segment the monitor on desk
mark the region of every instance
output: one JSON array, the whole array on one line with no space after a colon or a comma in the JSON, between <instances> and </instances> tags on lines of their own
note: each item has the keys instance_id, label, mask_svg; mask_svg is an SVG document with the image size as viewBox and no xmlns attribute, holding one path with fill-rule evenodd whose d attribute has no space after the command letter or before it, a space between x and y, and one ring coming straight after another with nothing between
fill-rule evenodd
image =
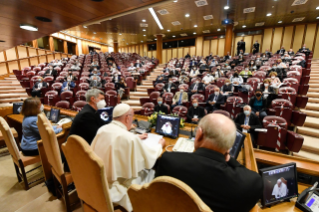
<instances>
[{"instance_id":1,"label":"monitor on desk","mask_svg":"<svg viewBox=\"0 0 319 212\"><path fill-rule=\"evenodd\" d=\"M13 105L13 114L20 114L21 112L22 107L23 103L24 102L14 102Z\"/></svg>"},{"instance_id":2,"label":"monitor on desk","mask_svg":"<svg viewBox=\"0 0 319 212\"><path fill-rule=\"evenodd\" d=\"M243 143L246 137L247 136L240 131L238 129L236 132L236 138L234 143L231 149L230 148L230 153L229 153L231 157L234 157L232 158L237 159L238 155L241 150L241 148L243 145Z\"/></svg>"},{"instance_id":3,"label":"monitor on desk","mask_svg":"<svg viewBox=\"0 0 319 212\"><path fill-rule=\"evenodd\" d=\"M156 128L156 133L169 137L173 138L177 138L179 135L180 117L171 116L167 115L158 115L157 119Z\"/></svg>"},{"instance_id":4,"label":"monitor on desk","mask_svg":"<svg viewBox=\"0 0 319 212\"><path fill-rule=\"evenodd\" d=\"M262 169L259 170L261 176L264 184L264 188L263 192L262 203L263 206L267 206L281 201L288 200L297 196L298 196L298 189L297 178L296 163L290 163L281 165L277 166L274 166Z\"/></svg>"},{"instance_id":5,"label":"monitor on desk","mask_svg":"<svg viewBox=\"0 0 319 212\"><path fill-rule=\"evenodd\" d=\"M104 107L106 108L98 109L98 111L97 111L102 122L104 122L106 124L110 123L112 121L113 107Z\"/></svg>"},{"instance_id":6,"label":"monitor on desk","mask_svg":"<svg viewBox=\"0 0 319 212\"><path fill-rule=\"evenodd\" d=\"M49 119L51 121L54 123L57 123L59 121L60 115L60 109L52 108L51 109Z\"/></svg>"}]
</instances>

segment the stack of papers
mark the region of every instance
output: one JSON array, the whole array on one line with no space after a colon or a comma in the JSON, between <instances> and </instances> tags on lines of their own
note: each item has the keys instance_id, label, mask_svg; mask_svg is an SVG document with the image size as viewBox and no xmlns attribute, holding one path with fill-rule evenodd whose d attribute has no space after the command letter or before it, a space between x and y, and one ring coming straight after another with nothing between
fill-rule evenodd
<instances>
[{"instance_id":1,"label":"stack of papers","mask_svg":"<svg viewBox=\"0 0 319 212\"><path fill-rule=\"evenodd\" d=\"M146 139L142 140L144 144L152 148L157 145L158 145L159 140L163 138L163 136L151 133L148 133L148 137Z\"/></svg>"}]
</instances>

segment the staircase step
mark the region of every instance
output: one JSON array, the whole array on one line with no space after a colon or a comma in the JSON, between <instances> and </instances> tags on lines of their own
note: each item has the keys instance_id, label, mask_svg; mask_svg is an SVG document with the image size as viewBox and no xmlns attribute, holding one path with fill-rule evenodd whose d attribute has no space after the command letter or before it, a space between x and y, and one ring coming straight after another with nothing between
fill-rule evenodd
<instances>
[{"instance_id":1,"label":"staircase step","mask_svg":"<svg viewBox=\"0 0 319 212\"><path fill-rule=\"evenodd\" d=\"M1 90L1 87L0 89L0 94L6 94L10 93L8 94L13 93L26 93L25 89L21 88L22 89L17 89L5 90Z\"/></svg>"},{"instance_id":2,"label":"staircase step","mask_svg":"<svg viewBox=\"0 0 319 212\"><path fill-rule=\"evenodd\" d=\"M28 94L26 93L8 93L4 94L0 94L0 99L13 98L29 97L28 96Z\"/></svg>"},{"instance_id":3,"label":"staircase step","mask_svg":"<svg viewBox=\"0 0 319 212\"><path fill-rule=\"evenodd\" d=\"M307 114L307 116L319 118L319 112L317 111L309 110L301 109L301 111Z\"/></svg>"},{"instance_id":4,"label":"staircase step","mask_svg":"<svg viewBox=\"0 0 319 212\"><path fill-rule=\"evenodd\" d=\"M319 161L319 154L307 152L307 151L300 150L298 153L293 153L294 156L300 156L298 157L308 158L314 160Z\"/></svg>"},{"instance_id":5,"label":"staircase step","mask_svg":"<svg viewBox=\"0 0 319 212\"><path fill-rule=\"evenodd\" d=\"M141 86L137 86L137 88L147 88L145 89L149 88L153 88L153 85L139 85Z\"/></svg>"},{"instance_id":6,"label":"staircase step","mask_svg":"<svg viewBox=\"0 0 319 212\"><path fill-rule=\"evenodd\" d=\"M304 124L304 127L307 127L319 129L319 118L318 118L307 116Z\"/></svg>"},{"instance_id":7,"label":"staircase step","mask_svg":"<svg viewBox=\"0 0 319 212\"><path fill-rule=\"evenodd\" d=\"M313 128L305 127L297 127L297 133L299 134L311 136L315 137L319 137L319 130Z\"/></svg>"},{"instance_id":8,"label":"staircase step","mask_svg":"<svg viewBox=\"0 0 319 212\"><path fill-rule=\"evenodd\" d=\"M140 101L136 100L125 100L127 101L123 101L121 102L129 105L132 106L140 106Z\"/></svg>"},{"instance_id":9,"label":"staircase step","mask_svg":"<svg viewBox=\"0 0 319 212\"><path fill-rule=\"evenodd\" d=\"M317 98L309 98L308 100L308 104L309 102L314 103L319 103L319 99Z\"/></svg>"},{"instance_id":10,"label":"staircase step","mask_svg":"<svg viewBox=\"0 0 319 212\"><path fill-rule=\"evenodd\" d=\"M134 95L132 96L136 95L137 96L141 96L146 97L144 96L148 97L148 93L146 92L132 92L131 91L130 96Z\"/></svg>"},{"instance_id":11,"label":"staircase step","mask_svg":"<svg viewBox=\"0 0 319 212\"><path fill-rule=\"evenodd\" d=\"M305 135L301 135L304 137L304 142L302 147L301 150L313 153L319 154L319 138L317 138Z\"/></svg>"},{"instance_id":12,"label":"staircase step","mask_svg":"<svg viewBox=\"0 0 319 212\"><path fill-rule=\"evenodd\" d=\"M308 92L319 92L319 85L317 88L311 87L310 86Z\"/></svg>"},{"instance_id":13,"label":"staircase step","mask_svg":"<svg viewBox=\"0 0 319 212\"><path fill-rule=\"evenodd\" d=\"M142 98L146 98L148 96L137 96L130 94L130 100L138 100Z\"/></svg>"},{"instance_id":14,"label":"staircase step","mask_svg":"<svg viewBox=\"0 0 319 212\"><path fill-rule=\"evenodd\" d=\"M7 107L12 106L12 103L0 103L0 108L3 107Z\"/></svg>"},{"instance_id":15,"label":"staircase step","mask_svg":"<svg viewBox=\"0 0 319 212\"><path fill-rule=\"evenodd\" d=\"M13 86L0 86L0 90L19 90L23 89L21 85L17 85Z\"/></svg>"},{"instance_id":16,"label":"staircase step","mask_svg":"<svg viewBox=\"0 0 319 212\"><path fill-rule=\"evenodd\" d=\"M141 110L142 108L142 106L131 106L131 108L135 111Z\"/></svg>"},{"instance_id":17,"label":"staircase step","mask_svg":"<svg viewBox=\"0 0 319 212\"><path fill-rule=\"evenodd\" d=\"M10 98L0 99L0 103L7 103L20 102L22 98L22 100L23 100L27 98L28 97L22 97L20 98Z\"/></svg>"},{"instance_id":18,"label":"staircase step","mask_svg":"<svg viewBox=\"0 0 319 212\"><path fill-rule=\"evenodd\" d=\"M319 84L315 83L309 83L309 88L319 88Z\"/></svg>"},{"instance_id":19,"label":"staircase step","mask_svg":"<svg viewBox=\"0 0 319 212\"><path fill-rule=\"evenodd\" d=\"M136 90L139 92L147 92L147 88L137 88Z\"/></svg>"},{"instance_id":20,"label":"staircase step","mask_svg":"<svg viewBox=\"0 0 319 212\"><path fill-rule=\"evenodd\" d=\"M310 77L313 78L319 78L319 73L315 72L313 72L311 71Z\"/></svg>"},{"instance_id":21,"label":"staircase step","mask_svg":"<svg viewBox=\"0 0 319 212\"><path fill-rule=\"evenodd\" d=\"M319 111L319 104L313 103L307 103L306 108L308 110L310 110Z\"/></svg>"},{"instance_id":22,"label":"staircase step","mask_svg":"<svg viewBox=\"0 0 319 212\"><path fill-rule=\"evenodd\" d=\"M142 85L151 86L153 86L153 83L151 82L144 82L143 80Z\"/></svg>"},{"instance_id":23,"label":"staircase step","mask_svg":"<svg viewBox=\"0 0 319 212\"><path fill-rule=\"evenodd\" d=\"M312 92L308 92L307 95L309 97L319 98L319 93ZM318 81L318 83L319 83L319 82Z\"/></svg>"}]
</instances>

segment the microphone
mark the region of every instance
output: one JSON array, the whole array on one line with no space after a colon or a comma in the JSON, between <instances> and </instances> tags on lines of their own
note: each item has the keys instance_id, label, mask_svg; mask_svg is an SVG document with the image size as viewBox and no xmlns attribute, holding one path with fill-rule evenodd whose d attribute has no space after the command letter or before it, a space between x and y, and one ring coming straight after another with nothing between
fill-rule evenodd
<instances>
[{"instance_id":1,"label":"microphone","mask_svg":"<svg viewBox=\"0 0 319 212\"><path fill-rule=\"evenodd\" d=\"M191 139L195 136L193 136L193 130L191 126L191 130L189 139Z\"/></svg>"}]
</instances>

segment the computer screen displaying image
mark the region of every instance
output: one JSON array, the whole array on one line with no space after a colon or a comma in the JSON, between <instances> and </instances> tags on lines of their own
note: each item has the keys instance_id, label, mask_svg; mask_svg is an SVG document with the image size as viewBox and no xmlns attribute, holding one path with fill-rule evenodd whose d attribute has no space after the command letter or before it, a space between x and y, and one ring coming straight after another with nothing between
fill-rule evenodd
<instances>
[{"instance_id":1,"label":"computer screen displaying image","mask_svg":"<svg viewBox=\"0 0 319 212\"><path fill-rule=\"evenodd\" d=\"M49 120L53 122L53 123L57 123L59 121L60 115L60 109L51 108Z\"/></svg>"},{"instance_id":2,"label":"computer screen displaying image","mask_svg":"<svg viewBox=\"0 0 319 212\"><path fill-rule=\"evenodd\" d=\"M229 153L231 157L234 157L232 158L237 159L238 156L240 151L241 151L241 147L243 146L243 143L245 139L246 135L241 132L242 131L237 130L236 133L236 138L234 143L231 149L230 148L230 153Z\"/></svg>"},{"instance_id":3,"label":"computer screen displaying image","mask_svg":"<svg viewBox=\"0 0 319 212\"><path fill-rule=\"evenodd\" d=\"M20 114L21 112L22 107L23 103L24 102L17 102L13 103L13 114Z\"/></svg>"},{"instance_id":4,"label":"computer screen displaying image","mask_svg":"<svg viewBox=\"0 0 319 212\"><path fill-rule=\"evenodd\" d=\"M264 188L262 200L262 205L266 206L274 203L292 198L298 196L297 172L296 171L296 163L290 163L282 165L275 166L259 170L264 183Z\"/></svg>"},{"instance_id":5,"label":"computer screen displaying image","mask_svg":"<svg viewBox=\"0 0 319 212\"><path fill-rule=\"evenodd\" d=\"M157 120L156 129L156 133L169 137L176 138L179 136L180 117L171 116L165 115L158 115Z\"/></svg>"},{"instance_id":6,"label":"computer screen displaying image","mask_svg":"<svg viewBox=\"0 0 319 212\"><path fill-rule=\"evenodd\" d=\"M106 124L110 123L112 121L113 107L104 107L106 108L98 109L97 113L98 111L99 116L103 123L104 122Z\"/></svg>"}]
</instances>

